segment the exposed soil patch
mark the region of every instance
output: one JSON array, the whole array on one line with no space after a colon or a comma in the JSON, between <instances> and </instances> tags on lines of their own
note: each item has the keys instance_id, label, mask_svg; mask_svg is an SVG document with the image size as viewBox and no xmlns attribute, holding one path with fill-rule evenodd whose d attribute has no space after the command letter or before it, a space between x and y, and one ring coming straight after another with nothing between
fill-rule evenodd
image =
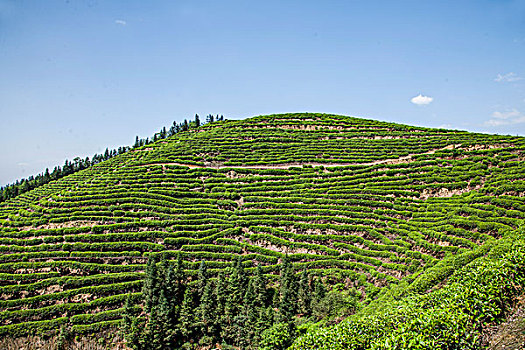
<instances>
[{"instance_id":1,"label":"exposed soil patch","mask_svg":"<svg viewBox=\"0 0 525 350\"><path fill-rule=\"evenodd\" d=\"M488 350L520 350L525 349L525 295L522 295L516 306L511 310L507 319L504 323L487 328L483 335L483 341Z\"/></svg>"}]
</instances>

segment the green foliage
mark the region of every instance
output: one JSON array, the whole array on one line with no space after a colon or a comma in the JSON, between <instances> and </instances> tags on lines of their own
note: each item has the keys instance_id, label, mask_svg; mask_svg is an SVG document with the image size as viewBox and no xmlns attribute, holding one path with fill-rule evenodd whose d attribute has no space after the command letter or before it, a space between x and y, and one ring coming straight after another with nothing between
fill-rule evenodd
<instances>
[{"instance_id":1,"label":"green foliage","mask_svg":"<svg viewBox=\"0 0 525 350\"><path fill-rule=\"evenodd\" d=\"M210 116L175 124L144 141L137 138L135 146L127 152L107 152L108 159L32 188L25 182L23 192L0 204L0 330L5 337L41 334L57 336L62 325L74 335L95 333L121 326L127 294L131 291L128 326L141 334L146 330L155 346L179 347L188 344L223 344L245 348L255 347L262 334L278 320L299 327L324 317L321 324L332 324L360 307L377 308L412 293L421 293L435 288L461 267L487 254L502 235L523 225L525 218L523 163L525 148L524 138L415 127L363 119L315 113L293 113L230 121ZM185 294L187 298L183 319L189 330L181 328L181 315ZM131 342L146 346L148 339L142 335ZM189 304L197 317L187 319ZM158 261L148 264L149 257Z\"/></svg>"},{"instance_id":2,"label":"green foliage","mask_svg":"<svg viewBox=\"0 0 525 350\"><path fill-rule=\"evenodd\" d=\"M312 331L297 340L290 349L453 349L481 349L480 334L483 324L501 319L514 298L521 294L525 287L525 242L522 238L514 241L510 250L501 254L501 246L507 246L509 241L503 241L493 254L491 258L483 257L477 259L455 273L446 286L427 294L414 295L398 301L393 301L379 309L366 310L335 326Z\"/></svg>"},{"instance_id":3,"label":"green foliage","mask_svg":"<svg viewBox=\"0 0 525 350\"><path fill-rule=\"evenodd\" d=\"M288 348L291 344L292 339L294 338L293 332L296 330L287 323L277 323L263 332L261 336L261 341L259 347L260 350L283 350Z\"/></svg>"}]
</instances>

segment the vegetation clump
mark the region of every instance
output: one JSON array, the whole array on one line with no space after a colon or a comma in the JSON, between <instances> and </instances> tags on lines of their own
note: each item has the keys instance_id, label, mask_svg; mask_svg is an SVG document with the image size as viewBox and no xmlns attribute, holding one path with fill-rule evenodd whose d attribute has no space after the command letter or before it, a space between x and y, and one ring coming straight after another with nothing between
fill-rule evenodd
<instances>
[{"instance_id":1,"label":"vegetation clump","mask_svg":"<svg viewBox=\"0 0 525 350\"><path fill-rule=\"evenodd\" d=\"M320 349L482 349L481 335L485 326L492 322L501 320L505 313L525 289L525 238L522 230L517 237L506 238L485 257L478 258L454 274L445 286L426 294L409 296L398 301L392 301L382 307L371 312L362 312L333 327L319 329L307 334L296 341L290 350Z\"/></svg>"}]
</instances>

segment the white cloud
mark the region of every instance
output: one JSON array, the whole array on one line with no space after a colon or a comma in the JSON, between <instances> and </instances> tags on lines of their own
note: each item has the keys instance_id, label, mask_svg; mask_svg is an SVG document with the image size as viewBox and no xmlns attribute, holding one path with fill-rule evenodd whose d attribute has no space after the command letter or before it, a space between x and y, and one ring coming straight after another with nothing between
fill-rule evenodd
<instances>
[{"instance_id":1,"label":"white cloud","mask_svg":"<svg viewBox=\"0 0 525 350\"><path fill-rule=\"evenodd\" d=\"M424 96L420 94L419 95L414 97L410 100L413 104L420 105L426 105L430 104L433 100L433 98L428 96Z\"/></svg>"},{"instance_id":2,"label":"white cloud","mask_svg":"<svg viewBox=\"0 0 525 350\"><path fill-rule=\"evenodd\" d=\"M509 73L501 75L502 74L498 74L494 81L499 82L513 82L518 81L524 79L520 77L515 73L513 72L509 72Z\"/></svg>"},{"instance_id":3,"label":"white cloud","mask_svg":"<svg viewBox=\"0 0 525 350\"><path fill-rule=\"evenodd\" d=\"M116 21L115 19L115 24L121 25L124 26L128 23L127 22L123 20L119 19L117 19Z\"/></svg>"},{"instance_id":4,"label":"white cloud","mask_svg":"<svg viewBox=\"0 0 525 350\"><path fill-rule=\"evenodd\" d=\"M443 124L442 124L438 126L438 128L443 129L451 129L453 128L452 125L453 124L447 123Z\"/></svg>"},{"instance_id":5,"label":"white cloud","mask_svg":"<svg viewBox=\"0 0 525 350\"><path fill-rule=\"evenodd\" d=\"M504 112L496 111L492 113L492 118L485 122L484 125L493 127L507 125L511 125L525 123L525 115L516 109L511 109L513 110L508 110Z\"/></svg>"}]
</instances>

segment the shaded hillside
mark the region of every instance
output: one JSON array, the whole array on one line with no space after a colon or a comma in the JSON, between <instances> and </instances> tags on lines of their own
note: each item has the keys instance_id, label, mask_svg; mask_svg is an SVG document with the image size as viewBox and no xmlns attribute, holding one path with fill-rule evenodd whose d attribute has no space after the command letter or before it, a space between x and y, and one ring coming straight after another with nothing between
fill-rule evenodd
<instances>
[{"instance_id":1,"label":"shaded hillside","mask_svg":"<svg viewBox=\"0 0 525 350\"><path fill-rule=\"evenodd\" d=\"M424 271L445 257L470 251L505 231L519 228L525 216L524 177L525 138L489 135L439 129L429 129L341 116L305 113L264 116L238 121L215 122L133 150L43 186L0 204L0 335L20 336L55 330L65 323L71 325L74 333L87 334L118 325L126 296L130 291L136 305L143 300L141 293L146 260L149 254L162 254L173 261L180 255L188 275L195 274L202 259L212 276L233 265L236 256L241 255L244 266L250 274L258 264L270 278L279 274L279 264L287 254L297 272L305 267L312 273L341 282L362 292L364 303L373 299L382 287L411 281L414 273Z\"/></svg>"}]
</instances>

